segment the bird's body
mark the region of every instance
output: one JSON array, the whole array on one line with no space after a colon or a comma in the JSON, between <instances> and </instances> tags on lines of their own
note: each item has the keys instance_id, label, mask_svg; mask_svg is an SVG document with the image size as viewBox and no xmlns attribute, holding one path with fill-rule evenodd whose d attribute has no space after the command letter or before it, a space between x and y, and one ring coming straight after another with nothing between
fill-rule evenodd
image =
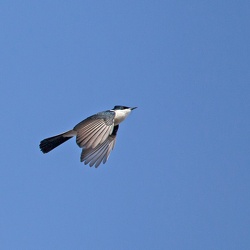
<instances>
[{"instance_id":1,"label":"bird's body","mask_svg":"<svg viewBox=\"0 0 250 250\"><path fill-rule=\"evenodd\" d=\"M115 110L115 114L114 125L118 125L119 124L126 119L129 114L130 114L131 110L132 109L127 109L125 110Z\"/></svg>"},{"instance_id":2,"label":"bird's body","mask_svg":"<svg viewBox=\"0 0 250 250\"><path fill-rule=\"evenodd\" d=\"M81 122L76 125L73 129L58 135L51 137L42 140L40 144L40 148L43 153L47 153L56 147L60 145L68 140L76 135L76 142L78 146L82 148L81 161L92 166L98 167L101 162L105 163L115 145L116 140L116 136L120 123L125 120L132 110L136 108L132 108L124 106L115 106L114 109L100 112L87 118Z\"/></svg>"}]
</instances>

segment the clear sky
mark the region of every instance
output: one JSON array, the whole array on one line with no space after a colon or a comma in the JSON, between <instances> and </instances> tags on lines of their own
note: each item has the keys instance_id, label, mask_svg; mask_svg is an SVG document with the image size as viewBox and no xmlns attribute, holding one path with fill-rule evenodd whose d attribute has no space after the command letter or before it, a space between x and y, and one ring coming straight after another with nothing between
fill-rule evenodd
<instances>
[{"instance_id":1,"label":"clear sky","mask_svg":"<svg viewBox=\"0 0 250 250\"><path fill-rule=\"evenodd\" d=\"M99 249L103 250L200 249L250 249L250 54L250 1L244 1L157 1L102 0L76 1L0 1L0 102L1 106L0 211L0 249L42 249ZM73 139L46 155L40 152L39 143L42 139L68 130L85 118L100 111L111 109L115 105L138 106L120 127L115 148L106 164L96 169L80 163L80 150Z\"/></svg>"}]
</instances>

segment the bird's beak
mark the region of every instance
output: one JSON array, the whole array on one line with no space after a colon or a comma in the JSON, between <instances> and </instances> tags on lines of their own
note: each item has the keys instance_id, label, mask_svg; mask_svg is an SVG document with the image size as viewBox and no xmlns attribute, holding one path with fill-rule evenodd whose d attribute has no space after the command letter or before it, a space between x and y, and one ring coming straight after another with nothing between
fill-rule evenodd
<instances>
[{"instance_id":1,"label":"bird's beak","mask_svg":"<svg viewBox=\"0 0 250 250\"><path fill-rule=\"evenodd\" d=\"M138 107L131 107L133 108L129 108L132 110L136 109Z\"/></svg>"}]
</instances>

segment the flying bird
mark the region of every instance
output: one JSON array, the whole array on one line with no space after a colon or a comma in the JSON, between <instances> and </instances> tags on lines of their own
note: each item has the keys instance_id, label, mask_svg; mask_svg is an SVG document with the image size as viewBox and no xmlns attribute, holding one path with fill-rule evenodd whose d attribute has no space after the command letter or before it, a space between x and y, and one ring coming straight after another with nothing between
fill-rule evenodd
<instances>
[{"instance_id":1,"label":"flying bird","mask_svg":"<svg viewBox=\"0 0 250 250\"><path fill-rule=\"evenodd\" d=\"M96 168L102 163L105 164L109 157L109 156L115 145L117 132L119 127L120 123L125 120L132 110L136 109L138 107L115 106L113 109L101 112L98 113L87 118L76 125L73 129L58 135L51 137L45 139L40 142L40 148L43 153L47 153L76 135L76 142L79 147L82 148L82 151L80 159L85 165L89 164L91 168L94 164Z\"/></svg>"}]
</instances>

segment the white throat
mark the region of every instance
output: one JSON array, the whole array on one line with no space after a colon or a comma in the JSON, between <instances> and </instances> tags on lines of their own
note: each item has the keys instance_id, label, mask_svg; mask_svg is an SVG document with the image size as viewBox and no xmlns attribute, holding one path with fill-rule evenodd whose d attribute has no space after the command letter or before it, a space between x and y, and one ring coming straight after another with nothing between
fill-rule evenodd
<instances>
[{"instance_id":1,"label":"white throat","mask_svg":"<svg viewBox=\"0 0 250 250\"><path fill-rule=\"evenodd\" d=\"M114 110L115 112L114 125L118 125L119 124L126 119L129 114L131 113L131 109L126 109L122 110Z\"/></svg>"}]
</instances>

